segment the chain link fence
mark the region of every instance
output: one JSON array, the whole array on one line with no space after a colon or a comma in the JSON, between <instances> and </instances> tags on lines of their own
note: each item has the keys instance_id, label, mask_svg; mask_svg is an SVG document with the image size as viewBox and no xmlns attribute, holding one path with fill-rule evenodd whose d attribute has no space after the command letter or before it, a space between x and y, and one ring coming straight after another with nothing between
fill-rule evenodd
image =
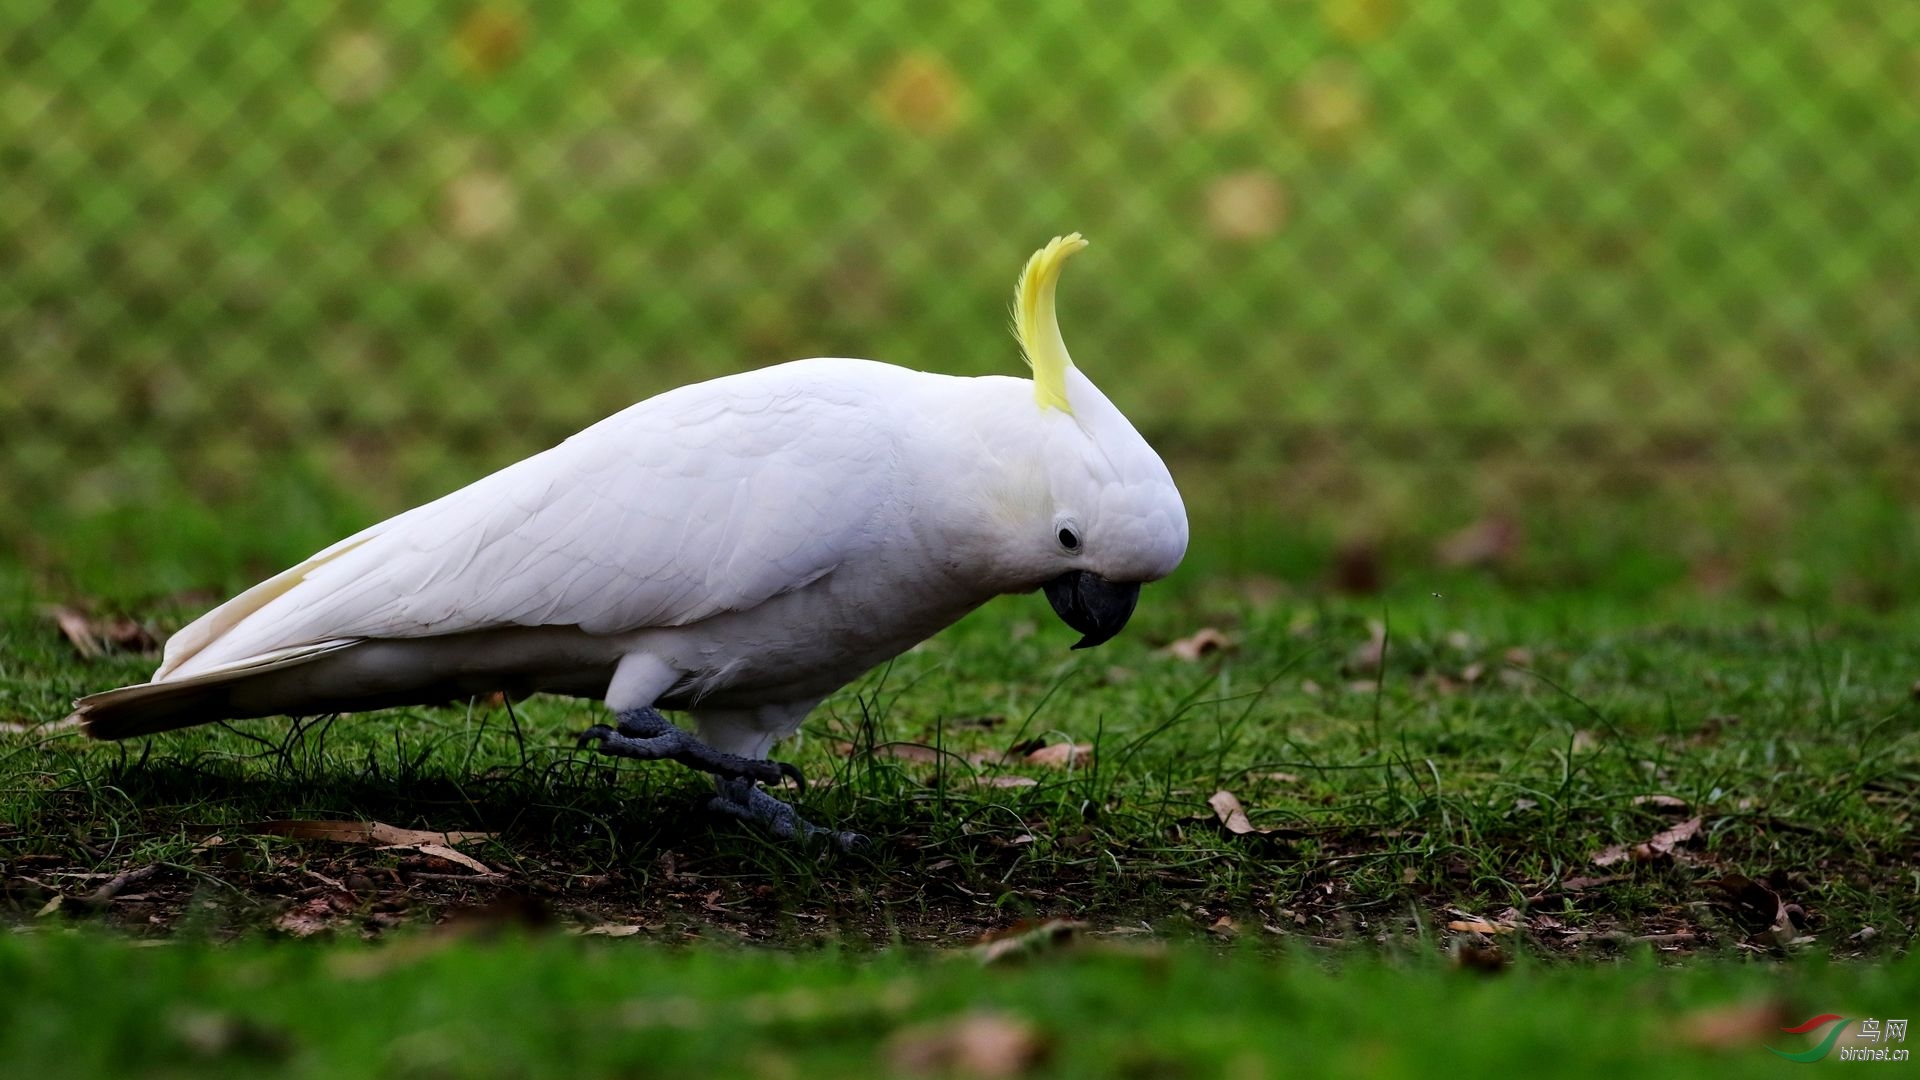
<instances>
[{"instance_id":1,"label":"chain link fence","mask_svg":"<svg viewBox=\"0 0 1920 1080\"><path fill-rule=\"evenodd\" d=\"M241 499L285 459L390 510L541 447L630 402L688 380L810 355L864 355L956 374L1017 371L1005 306L1020 260L1051 235L1078 228L1095 241L1063 286L1063 323L1077 359L1171 456L1270 467L1273 499L1351 507L1384 490L1384 519L1445 491L1474 502L1734 470L1761 500L1778 500L1805 462L1886 463L1920 442L1920 5L1908 0L1456 0L890 5L831 0L784 3L127 3L116 0L9 0L0 23L0 496L26 521L43 509L111 506L164 488Z\"/></svg>"}]
</instances>

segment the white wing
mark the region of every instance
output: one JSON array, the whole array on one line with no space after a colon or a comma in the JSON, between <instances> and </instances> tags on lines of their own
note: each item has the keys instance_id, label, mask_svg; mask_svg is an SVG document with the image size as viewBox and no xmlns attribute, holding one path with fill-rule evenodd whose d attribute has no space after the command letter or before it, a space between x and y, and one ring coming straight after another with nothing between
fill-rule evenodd
<instances>
[{"instance_id":1,"label":"white wing","mask_svg":"<svg viewBox=\"0 0 1920 1080\"><path fill-rule=\"evenodd\" d=\"M156 680L184 678L286 649L352 639L430 636L509 626L574 626L596 634L692 623L725 611L743 610L822 578L870 534L869 523L891 496L892 432L884 396L891 378L916 374L868 361L802 361L685 387L642 402L531 458L348 538L208 613L169 640Z\"/></svg>"}]
</instances>

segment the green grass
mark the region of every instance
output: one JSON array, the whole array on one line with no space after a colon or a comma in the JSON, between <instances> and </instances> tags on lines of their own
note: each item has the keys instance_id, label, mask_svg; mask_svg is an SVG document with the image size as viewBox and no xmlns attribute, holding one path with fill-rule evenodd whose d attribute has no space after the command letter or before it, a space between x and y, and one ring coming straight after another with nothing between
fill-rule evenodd
<instances>
[{"instance_id":1,"label":"green grass","mask_svg":"<svg viewBox=\"0 0 1920 1080\"><path fill-rule=\"evenodd\" d=\"M101 1027L67 1071L86 1074L90 1054L180 1071L277 1063L325 1074L358 1060L464 1076L470 1057L507 1074L619 1072L631 1054L825 1072L868 1061L897 1028L973 1005L999 1007L1037 1023L1065 1073L1115 1053L1151 1075L1190 1055L1196 1075L1333 1060L1332 1069L1416 1072L1467 1039L1489 1066L1554 1049L1554 1065L1758 1070L1774 1064L1752 1031L1717 1053L1675 1044L1673 1009L1760 999L1787 1013L1898 1007L1920 901L1912 817L1920 797L1920 612L1898 570L1912 559L1908 512L1856 489L1771 551L1708 578L1649 521L1564 533L1552 517L1527 521L1521 549L1484 570L1442 570L1422 545L1388 544L1375 553L1381 592L1343 595L1331 548L1197 500L1198 546L1182 575L1149 589L1127 635L1081 654L1038 597L1005 598L832 698L784 749L816 783L799 801L809 816L874 838L858 855L797 851L704 811L704 782L674 766L608 762L571 746L599 706L552 699L197 729L130 745L90 743L47 722L76 694L146 677L155 657L119 651L82 659L40 608L55 601L132 617L160 638L218 597L362 522L365 513L316 485L264 481L250 509L135 509L88 519L0 573L0 903L18 935L0 953L33 991L0 1031L8 1063L33 1064L86 1016ZM1084 922L1083 939L1157 942L1161 960L1081 951L1011 974L922 959L1048 918ZM489 875L418 851L262 835L252 823L292 817L496 834L461 846ZM564 929L619 928L622 941L456 946L412 963L441 926L509 900ZM1667 855L1596 865L1605 848L1642 843L1697 817L1700 829ZM1001 759L1033 744L1089 743L1093 756L1066 769ZM1163 646L1206 626L1224 631L1233 648L1189 663ZM1260 833L1228 833L1208 805L1218 790L1235 793ZM1486 983L1441 971L1455 953L1519 967ZM83 1013L72 996L99 984L137 987L105 1012ZM371 951L261 940L308 933L385 942ZM864 1006L860 986L909 985L905 1005ZM1674 974L1614 961L1647 953L1706 967ZM372 981L342 981L335 965L393 966ZM359 1026L329 1021L332 1000L377 1018ZM755 988L741 1019L716 1002ZM619 1003L665 995L665 1015ZM97 904L94 892L127 873L140 875ZM143 952L118 937L169 942Z\"/></svg>"},{"instance_id":2,"label":"green grass","mask_svg":"<svg viewBox=\"0 0 1920 1080\"><path fill-rule=\"evenodd\" d=\"M1530 1075L1790 1076L1805 1066L1778 1060L1766 1047L1800 1052L1811 1040L1775 1030L1835 1010L1849 1019L1907 1017L1920 993L1920 967L1910 960L1879 967L1712 964L1674 971L1646 958L1589 970L1528 963L1492 979L1410 955L1335 963L1300 952L1150 948L1119 939L1086 940L1018 962L982 966L972 955L850 955L830 950L663 949L631 941L592 944L549 936L451 944L451 935L416 936L385 948L185 944L145 950L89 935L38 934L0 939L0 973L18 990L1 1008L0 1058L14 1075L532 1077L906 1075L961 1018L986 1014L1013 1028L1035 1075L1176 1077Z\"/></svg>"},{"instance_id":3,"label":"green grass","mask_svg":"<svg viewBox=\"0 0 1920 1080\"><path fill-rule=\"evenodd\" d=\"M8 735L0 800L8 868L103 874L165 862L174 888L131 910L173 920L191 883L217 878L245 901L228 914L241 927L286 904L285 879L310 862L334 877L404 866L402 856L233 834L218 851L195 850L208 834L274 816L335 817L500 834L476 854L510 879L580 910L702 921L715 911L762 936L943 937L1031 916L1072 916L1110 925L1208 924L1222 915L1287 936L1401 934L1456 910L1549 918L1565 927L1535 936L1578 948L1610 933L1691 933L1699 944L1765 939L1724 909L1714 882L1737 872L1806 910L1805 933L1843 952L1863 926L1900 948L1920 911L1910 816L1920 792L1920 712L1907 691L1920 671L1913 609L1885 613L1563 594L1527 596L1455 574L1359 601L1324 595L1252 602L1230 581L1153 588L1127 637L1095 653L1074 655L1040 599L1006 598L829 700L786 753L818 783L801 801L813 817L871 834L873 851L844 859L802 855L703 813L700 779L671 766L612 763L570 745L599 707L560 699L389 712L293 726L279 720L197 729L133 745L89 743L68 729ZM74 694L143 678L153 659L120 654L82 663L48 620L19 605L0 627L0 702L22 722L58 717ZM1696 814L1705 827L1679 858L1610 868L1618 880L1570 894L1559 883L1603 874L1590 860L1607 845L1639 842ZM1092 761L1061 769L997 759L1034 742L1091 744ZM1156 647L1205 625L1224 629L1234 649L1190 664ZM1211 818L1208 798L1232 790L1267 835L1229 836ZM141 612L162 633L192 612L166 604ZM471 893L443 882L426 888L427 908ZM1365 644L1385 631L1385 675L1373 671ZM1635 801L1648 794L1684 800L1684 810ZM15 903L36 908L49 894L30 889Z\"/></svg>"}]
</instances>

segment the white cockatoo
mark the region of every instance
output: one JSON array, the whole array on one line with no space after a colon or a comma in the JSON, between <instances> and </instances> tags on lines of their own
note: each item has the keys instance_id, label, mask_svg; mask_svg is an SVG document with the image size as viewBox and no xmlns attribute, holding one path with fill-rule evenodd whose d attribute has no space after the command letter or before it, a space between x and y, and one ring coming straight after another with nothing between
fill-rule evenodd
<instances>
[{"instance_id":1,"label":"white cockatoo","mask_svg":"<svg viewBox=\"0 0 1920 1080\"><path fill-rule=\"evenodd\" d=\"M437 703L483 694L553 693L604 699L617 722L582 735L606 755L673 759L716 775L716 807L803 840L821 832L756 784L799 772L766 756L828 695L999 595L1042 590L1085 648L1113 638L1132 614L1141 584L1173 572L1189 542L1184 506L1166 465L1123 415L1071 362L1055 319L1055 289L1064 262L1086 244L1077 234L1055 239L1029 259L1016 287L1014 329L1034 378L950 377L862 359L806 359L682 387L633 405L552 448L349 537L213 609L171 637L152 681L84 697L75 706L87 735L114 740L225 719L329 713ZM683 710L697 722L697 740L656 710Z\"/></svg>"}]
</instances>

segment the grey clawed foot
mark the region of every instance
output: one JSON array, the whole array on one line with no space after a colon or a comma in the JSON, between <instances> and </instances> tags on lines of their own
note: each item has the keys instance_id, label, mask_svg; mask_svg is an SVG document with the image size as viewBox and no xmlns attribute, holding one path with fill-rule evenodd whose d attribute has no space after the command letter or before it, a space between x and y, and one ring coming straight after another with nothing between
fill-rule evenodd
<instances>
[{"instance_id":1,"label":"grey clawed foot","mask_svg":"<svg viewBox=\"0 0 1920 1080\"><path fill-rule=\"evenodd\" d=\"M722 777L776 784L786 777L794 777L804 791L804 779L797 768L790 763L744 757L715 750L665 719L655 710L648 708L619 714L617 728L598 723L580 734L576 744L582 748L594 742L599 753L639 760L675 760L692 768Z\"/></svg>"},{"instance_id":2,"label":"grey clawed foot","mask_svg":"<svg viewBox=\"0 0 1920 1080\"><path fill-rule=\"evenodd\" d=\"M852 851L870 843L865 836L856 832L831 830L814 825L802 818L794 808L747 780L715 778L719 794L708 803L712 809L759 825L780 839L810 843L824 838L842 852Z\"/></svg>"}]
</instances>

